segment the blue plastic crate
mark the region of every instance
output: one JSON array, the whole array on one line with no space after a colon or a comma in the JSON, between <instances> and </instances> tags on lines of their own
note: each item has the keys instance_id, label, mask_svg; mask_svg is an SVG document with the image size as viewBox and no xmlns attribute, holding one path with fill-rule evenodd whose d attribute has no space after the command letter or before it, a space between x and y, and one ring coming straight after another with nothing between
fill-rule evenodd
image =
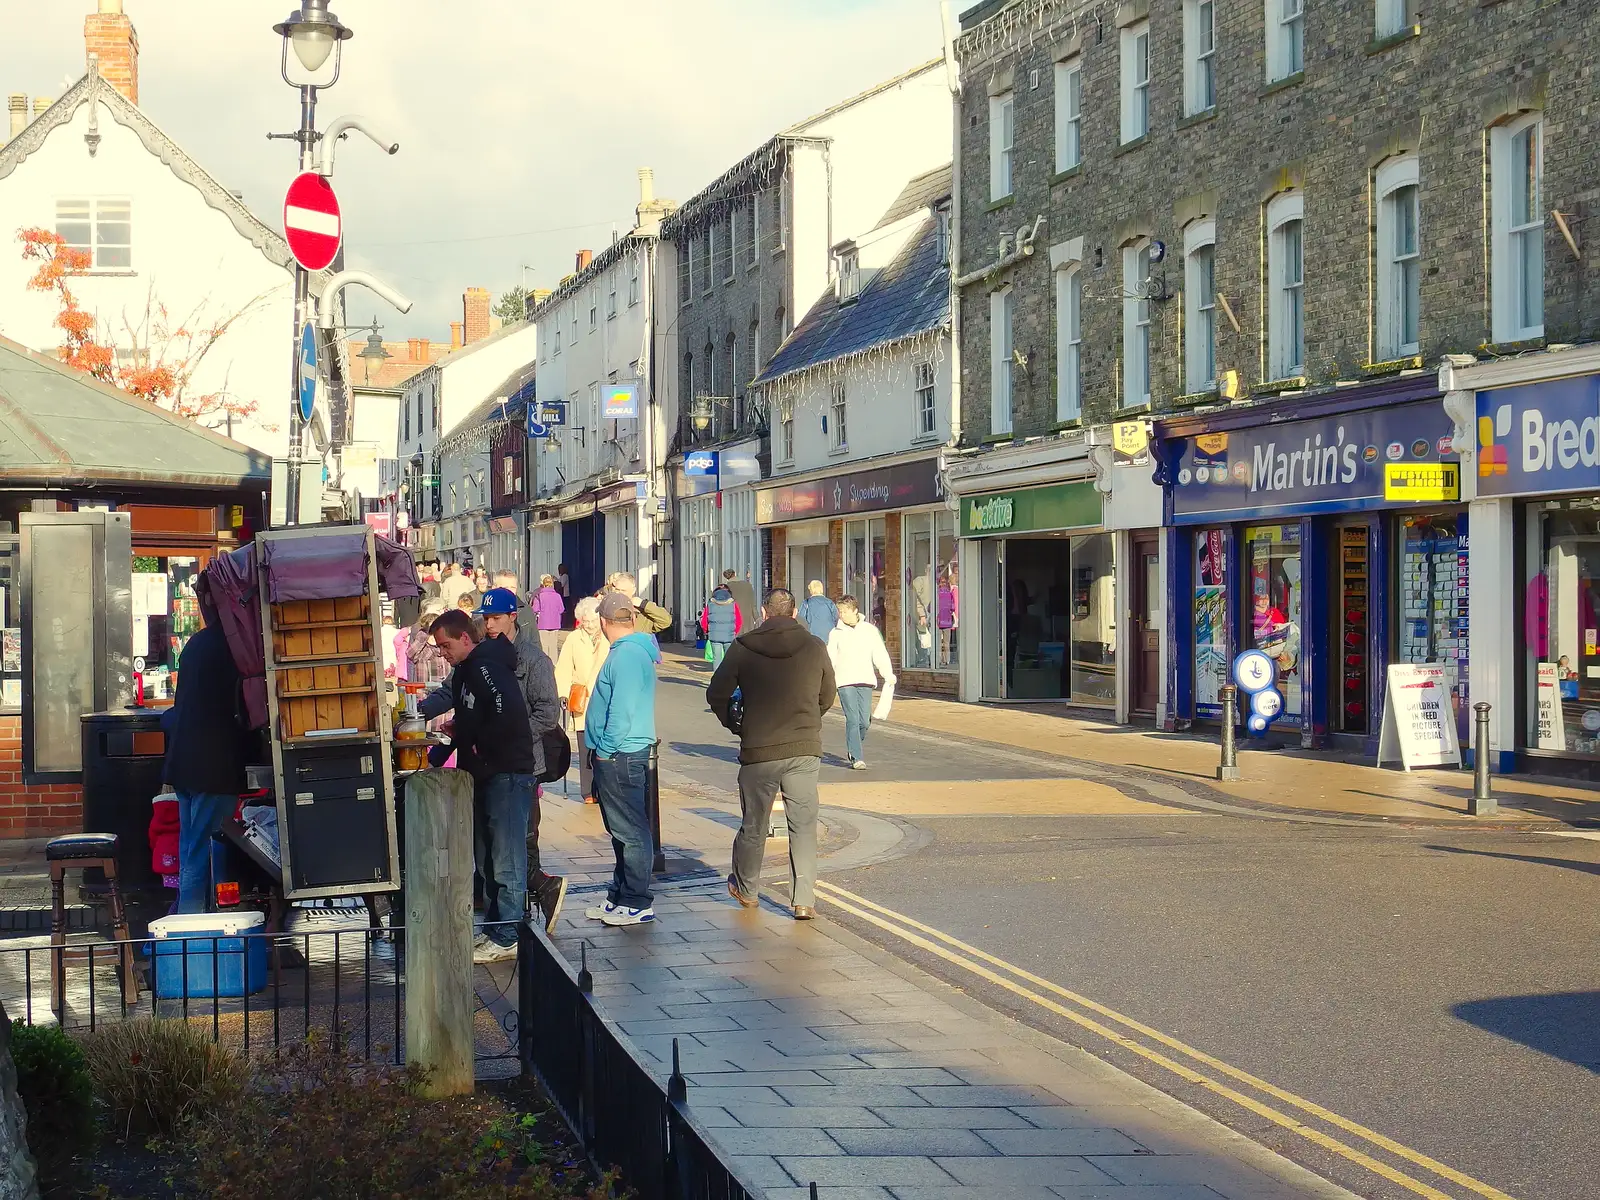
<instances>
[{"instance_id":1,"label":"blue plastic crate","mask_svg":"<svg viewBox=\"0 0 1600 1200\"><path fill-rule=\"evenodd\" d=\"M268 974L268 939L264 935L265 916L258 912L233 912L167 916L150 922L155 969L155 995L159 998L241 997L264 989Z\"/></svg>"}]
</instances>

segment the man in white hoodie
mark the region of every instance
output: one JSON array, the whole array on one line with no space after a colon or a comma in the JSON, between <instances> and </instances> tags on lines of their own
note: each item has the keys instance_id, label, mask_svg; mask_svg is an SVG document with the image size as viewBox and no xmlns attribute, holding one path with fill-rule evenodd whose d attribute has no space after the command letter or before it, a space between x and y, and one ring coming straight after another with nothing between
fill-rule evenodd
<instances>
[{"instance_id":1,"label":"man in white hoodie","mask_svg":"<svg viewBox=\"0 0 1600 1200\"><path fill-rule=\"evenodd\" d=\"M857 600L851 596L844 596L837 602L839 622L829 635L827 645L846 725L847 755L853 770L866 770L861 754L871 720L887 720L897 681L883 637L876 627L862 616ZM883 691L875 712L872 706L872 694L881 677Z\"/></svg>"}]
</instances>

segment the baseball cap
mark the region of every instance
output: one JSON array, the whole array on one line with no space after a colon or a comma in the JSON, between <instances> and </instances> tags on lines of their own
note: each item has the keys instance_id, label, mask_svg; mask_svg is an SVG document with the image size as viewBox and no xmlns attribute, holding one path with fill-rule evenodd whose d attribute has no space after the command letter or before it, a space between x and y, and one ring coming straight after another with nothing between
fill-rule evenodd
<instances>
[{"instance_id":1,"label":"baseball cap","mask_svg":"<svg viewBox=\"0 0 1600 1200\"><path fill-rule=\"evenodd\" d=\"M609 592L600 599L598 614L601 620L617 622L633 619L633 605L630 598L619 592Z\"/></svg>"},{"instance_id":2,"label":"baseball cap","mask_svg":"<svg viewBox=\"0 0 1600 1200\"><path fill-rule=\"evenodd\" d=\"M515 591L507 588L493 588L483 593L479 606L474 610L474 616L515 614L519 609L519 603Z\"/></svg>"}]
</instances>

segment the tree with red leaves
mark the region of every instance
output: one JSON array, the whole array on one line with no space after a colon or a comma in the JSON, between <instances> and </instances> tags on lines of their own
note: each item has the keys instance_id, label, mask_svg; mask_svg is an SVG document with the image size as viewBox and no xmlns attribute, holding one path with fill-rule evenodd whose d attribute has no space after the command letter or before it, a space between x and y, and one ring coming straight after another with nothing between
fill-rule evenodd
<instances>
[{"instance_id":1,"label":"tree with red leaves","mask_svg":"<svg viewBox=\"0 0 1600 1200\"><path fill-rule=\"evenodd\" d=\"M122 318L128 349L123 355L127 365L119 364L110 333L92 313L82 309L69 281L93 265L89 251L67 245L60 234L41 228L26 228L18 231L24 261L39 264L27 285L30 290L53 294L61 308L53 323L64 333L59 355L63 363L142 399L213 428L247 417L257 409L257 402L231 394L225 383L220 390L198 394L191 387L193 376L206 356L241 317L266 301L270 293L261 294L235 312L214 323L203 320L203 303L184 321L173 323L165 306L149 292L144 313L138 321Z\"/></svg>"}]
</instances>

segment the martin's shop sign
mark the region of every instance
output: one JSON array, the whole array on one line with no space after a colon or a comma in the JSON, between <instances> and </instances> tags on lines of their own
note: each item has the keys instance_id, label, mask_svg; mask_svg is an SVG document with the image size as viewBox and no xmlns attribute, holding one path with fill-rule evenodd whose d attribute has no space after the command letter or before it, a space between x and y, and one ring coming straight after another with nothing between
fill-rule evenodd
<instances>
[{"instance_id":1,"label":"martin's shop sign","mask_svg":"<svg viewBox=\"0 0 1600 1200\"><path fill-rule=\"evenodd\" d=\"M1451 441L1452 425L1438 401L1423 401L1181 439L1171 475L1174 524L1195 523L1221 515L1233 518L1269 518L1329 511L1352 511L1415 503L1453 502L1459 499L1459 462Z\"/></svg>"},{"instance_id":2,"label":"martin's shop sign","mask_svg":"<svg viewBox=\"0 0 1600 1200\"><path fill-rule=\"evenodd\" d=\"M930 505L942 502L944 495L935 458L761 489L757 492L756 523L764 525Z\"/></svg>"},{"instance_id":3,"label":"martin's shop sign","mask_svg":"<svg viewBox=\"0 0 1600 1200\"><path fill-rule=\"evenodd\" d=\"M1477 393L1477 488L1480 496L1600 491L1600 376L1584 377Z\"/></svg>"}]
</instances>

